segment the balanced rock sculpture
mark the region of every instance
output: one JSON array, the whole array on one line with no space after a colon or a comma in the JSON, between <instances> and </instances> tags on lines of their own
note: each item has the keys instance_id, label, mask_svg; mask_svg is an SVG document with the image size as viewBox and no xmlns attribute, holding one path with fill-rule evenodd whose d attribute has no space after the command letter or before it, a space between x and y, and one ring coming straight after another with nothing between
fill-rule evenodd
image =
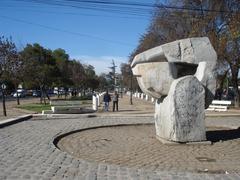
<instances>
[{"instance_id":1,"label":"balanced rock sculpture","mask_svg":"<svg viewBox=\"0 0 240 180\"><path fill-rule=\"evenodd\" d=\"M207 37L203 37L199 38L191 38L179 40L156 47L136 55L131 65L133 73L137 78L138 83L143 92L157 99L155 106L155 125L157 138L177 142L187 142L204 141L206 140L205 117L205 108L207 108L211 102L214 96L216 84L215 72L217 56L215 51Z\"/></svg>"}]
</instances>

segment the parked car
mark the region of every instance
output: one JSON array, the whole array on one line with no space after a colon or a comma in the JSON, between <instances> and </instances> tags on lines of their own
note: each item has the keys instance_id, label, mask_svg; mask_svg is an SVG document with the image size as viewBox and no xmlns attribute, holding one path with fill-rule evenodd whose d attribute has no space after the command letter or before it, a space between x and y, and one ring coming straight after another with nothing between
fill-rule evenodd
<instances>
[{"instance_id":1,"label":"parked car","mask_svg":"<svg viewBox=\"0 0 240 180\"><path fill-rule=\"evenodd\" d=\"M41 96L41 92L39 90L35 90L32 92L32 96L35 97L40 97Z\"/></svg>"},{"instance_id":2,"label":"parked car","mask_svg":"<svg viewBox=\"0 0 240 180\"><path fill-rule=\"evenodd\" d=\"M34 90L26 90L26 96L32 96L32 94Z\"/></svg>"},{"instance_id":3,"label":"parked car","mask_svg":"<svg viewBox=\"0 0 240 180\"><path fill-rule=\"evenodd\" d=\"M65 91L63 87L59 88L55 87L53 93L57 95L64 95L65 93Z\"/></svg>"},{"instance_id":4,"label":"parked car","mask_svg":"<svg viewBox=\"0 0 240 180\"><path fill-rule=\"evenodd\" d=\"M18 89L17 91L13 93L13 97L25 97L26 95L26 91L23 89Z\"/></svg>"}]
</instances>

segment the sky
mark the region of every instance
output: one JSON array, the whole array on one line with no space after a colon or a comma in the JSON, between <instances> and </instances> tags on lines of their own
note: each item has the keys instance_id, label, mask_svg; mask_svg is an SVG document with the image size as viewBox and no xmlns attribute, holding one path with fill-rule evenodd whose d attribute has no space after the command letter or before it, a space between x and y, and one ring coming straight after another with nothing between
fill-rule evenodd
<instances>
[{"instance_id":1,"label":"sky","mask_svg":"<svg viewBox=\"0 0 240 180\"><path fill-rule=\"evenodd\" d=\"M44 0L1 0L0 5L0 36L11 37L21 51L27 43L38 43L46 48L52 49L63 48L70 56L70 58L74 58L83 63L89 64L94 66L97 74L109 72L112 60L116 63L119 72L120 63L127 63L129 54L137 47L140 36L145 33L146 30L150 23L152 8L150 12L146 11L136 10L136 12L130 12L131 9L123 11L108 9L103 11L88 9L93 6L86 5L83 7L79 8L79 4L72 4L70 3L66 6L52 5L45 2L51 2ZM121 0L125 2L154 3L156 0ZM65 0L50 0L53 2L60 2Z\"/></svg>"}]
</instances>

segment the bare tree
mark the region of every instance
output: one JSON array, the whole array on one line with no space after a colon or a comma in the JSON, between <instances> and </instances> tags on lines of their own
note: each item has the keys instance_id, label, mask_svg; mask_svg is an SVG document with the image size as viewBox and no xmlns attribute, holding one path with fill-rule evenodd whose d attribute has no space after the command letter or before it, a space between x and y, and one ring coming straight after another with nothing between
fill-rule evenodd
<instances>
[{"instance_id":1,"label":"bare tree","mask_svg":"<svg viewBox=\"0 0 240 180\"><path fill-rule=\"evenodd\" d=\"M197 37L208 36L217 53L219 62L227 66L226 69L230 69L232 83L235 94L235 106L238 107L239 103L238 76L240 60L240 4L240 0L186 0L182 1L170 0L164 5L157 3L151 23L146 33L140 38L138 46L132 53L129 60L132 61L133 57L137 54L152 47L180 39L192 37Z\"/></svg>"},{"instance_id":2,"label":"bare tree","mask_svg":"<svg viewBox=\"0 0 240 180\"><path fill-rule=\"evenodd\" d=\"M14 83L15 89L17 89L19 84L21 81L21 74L22 62L17 51L17 49L11 38L7 39L9 38L0 37L0 74L1 82L3 82L9 80L10 80ZM17 104L20 104L18 94L17 95Z\"/></svg>"}]
</instances>

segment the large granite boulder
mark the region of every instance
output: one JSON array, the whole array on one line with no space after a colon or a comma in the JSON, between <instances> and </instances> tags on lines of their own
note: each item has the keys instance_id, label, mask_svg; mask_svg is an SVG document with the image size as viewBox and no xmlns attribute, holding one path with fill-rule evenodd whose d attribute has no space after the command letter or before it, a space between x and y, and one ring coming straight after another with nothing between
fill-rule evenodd
<instances>
[{"instance_id":1,"label":"large granite boulder","mask_svg":"<svg viewBox=\"0 0 240 180\"><path fill-rule=\"evenodd\" d=\"M140 87L145 93L154 97L155 98L159 98L164 95L167 95L170 88L171 84L174 80L187 75L193 75L197 77L199 81L203 84L206 89L206 108L210 103L214 95L215 91L216 78L215 77L215 72L217 56L216 53L207 37L203 37L201 38L190 38L176 41L159 46L148 50L135 56L135 57L131 65L134 75L137 75L137 79Z\"/></svg>"},{"instance_id":2,"label":"large granite boulder","mask_svg":"<svg viewBox=\"0 0 240 180\"><path fill-rule=\"evenodd\" d=\"M157 99L155 107L155 119L156 133L158 137L168 140L180 142L198 141L202 141L206 140L204 118L204 109L208 107L214 96L216 84L215 72L217 56L216 53L207 37L201 38L190 38L176 41L159 46L146 51L140 54L136 55L131 65L134 75L136 75L140 88L147 94Z\"/></svg>"}]
</instances>

